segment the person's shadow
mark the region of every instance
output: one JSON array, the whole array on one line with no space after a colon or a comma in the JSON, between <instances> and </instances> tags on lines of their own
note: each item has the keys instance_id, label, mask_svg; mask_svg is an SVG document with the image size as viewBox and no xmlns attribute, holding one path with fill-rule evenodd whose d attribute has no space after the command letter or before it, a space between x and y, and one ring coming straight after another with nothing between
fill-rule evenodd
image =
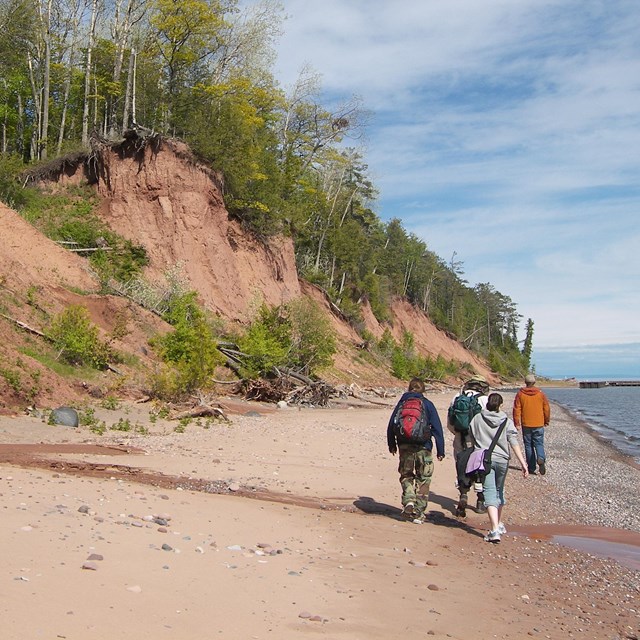
<instances>
[{"instance_id":1,"label":"person's shadow","mask_svg":"<svg viewBox=\"0 0 640 640\"><path fill-rule=\"evenodd\" d=\"M475 536L483 537L483 534L463 521L454 516L455 512L456 502L448 497L430 493L429 501L439 505L451 513L451 516L438 512L429 512L427 518L428 523L439 526L460 528ZM401 509L397 507L387 504L378 502L374 498L367 496L360 496L352 503L356 508L366 514L375 515L381 515L393 519L397 521L406 522Z\"/></svg>"}]
</instances>

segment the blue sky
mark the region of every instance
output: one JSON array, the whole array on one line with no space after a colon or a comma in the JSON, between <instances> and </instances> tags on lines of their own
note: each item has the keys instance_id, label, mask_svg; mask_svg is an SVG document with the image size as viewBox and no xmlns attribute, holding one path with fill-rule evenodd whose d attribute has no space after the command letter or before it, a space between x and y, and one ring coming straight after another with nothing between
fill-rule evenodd
<instances>
[{"instance_id":1,"label":"blue sky","mask_svg":"<svg viewBox=\"0 0 640 640\"><path fill-rule=\"evenodd\" d=\"M380 196L374 208L384 221L396 216L446 261L456 252L470 284L489 282L515 302L522 316L535 320L534 359L538 373L560 376L607 373L640 378L640 88L640 3L633 0L325 0L284 0L283 33L277 43L276 77L284 88L292 84L306 63L320 74L327 102L358 95L372 115L361 145Z\"/></svg>"}]
</instances>

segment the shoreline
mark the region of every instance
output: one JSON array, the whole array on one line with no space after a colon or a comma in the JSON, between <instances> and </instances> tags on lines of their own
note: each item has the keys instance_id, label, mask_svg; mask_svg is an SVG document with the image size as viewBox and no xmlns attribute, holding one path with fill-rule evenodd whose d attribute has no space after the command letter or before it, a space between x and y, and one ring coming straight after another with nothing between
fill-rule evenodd
<instances>
[{"instance_id":1,"label":"shoreline","mask_svg":"<svg viewBox=\"0 0 640 640\"><path fill-rule=\"evenodd\" d=\"M589 435L609 449L613 457L617 457L622 461L640 471L640 463L635 455L630 453L623 451L616 445L615 441L603 433L595 426L585 419L576 414L572 409L563 405L554 399L549 402L568 415L570 419L574 421L590 434ZM620 433L609 427L604 424L604 428L615 433Z\"/></svg>"},{"instance_id":2,"label":"shoreline","mask_svg":"<svg viewBox=\"0 0 640 640\"><path fill-rule=\"evenodd\" d=\"M577 473L583 483L586 464L575 470L580 460L604 459L615 477L637 483L640 473L615 457L570 415L555 410L547 443L549 463L547 476L523 479L512 466L508 477L505 522L512 531L498 546L483 542L488 517L471 511L463 522L453 516L456 498L450 434L445 433L447 457L436 465L429 503L430 522L419 527L401 520L397 462L386 450L385 432L392 402L389 407L279 410L240 402L230 424L189 425L183 434L175 432L176 423L149 423L150 435L112 431L98 437L87 430L51 427L31 418L0 419L0 443L76 444L75 453L50 453L56 469L0 465L1 494L7 551L3 575L6 597L2 607L7 639L58 635L72 640L164 637L170 628L183 640L194 640L207 633L226 639L246 638L295 640L308 633L332 638L385 640L396 635L422 633L437 638L513 639L531 636L555 640L631 638L640 628L640 574L614 561L517 531L549 524L574 533L579 526L612 519L610 506L594 516L586 511L568 476ZM137 483L125 466L183 477L184 488L161 488ZM122 417L142 422L147 407L128 406L117 412L97 411L110 425ZM103 477L68 475L64 469L91 463L103 468ZM248 499L241 494L248 487L286 497L287 502ZM201 478L221 485L223 492L215 495L191 489L189 481ZM82 447L97 444L125 451L115 459ZM451 394L435 392L431 397L443 419ZM491 587L478 596L478 584L487 584L491 575ZM596 476L593 491L607 495ZM101 627L103 619L119 621Z\"/></svg>"},{"instance_id":3,"label":"shoreline","mask_svg":"<svg viewBox=\"0 0 640 640\"><path fill-rule=\"evenodd\" d=\"M545 430L545 449L548 455L547 473L544 477L538 476L532 479L550 485L561 497L564 507L573 514L573 518L585 525L595 525L625 529L640 533L640 468L632 457L617 449L614 444L593 430L589 424L555 401L550 401L552 406L551 423ZM513 396L505 398L505 406L512 406ZM546 512L541 504L538 515L542 519Z\"/></svg>"}]
</instances>

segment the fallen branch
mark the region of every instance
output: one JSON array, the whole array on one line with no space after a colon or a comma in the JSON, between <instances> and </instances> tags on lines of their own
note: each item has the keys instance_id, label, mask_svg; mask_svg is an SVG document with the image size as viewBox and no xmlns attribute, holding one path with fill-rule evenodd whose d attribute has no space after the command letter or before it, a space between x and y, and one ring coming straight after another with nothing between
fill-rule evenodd
<instances>
[{"instance_id":1,"label":"fallen branch","mask_svg":"<svg viewBox=\"0 0 640 640\"><path fill-rule=\"evenodd\" d=\"M44 333L32 327L21 321L11 317L3 313L0 313L0 316L12 322L17 326L22 329L28 332L44 339L50 342L54 342L51 338ZM123 373L112 365L108 363L104 366L109 370L119 375L123 375ZM56 357L56 361L62 355L63 351L62 349Z\"/></svg>"},{"instance_id":2,"label":"fallen branch","mask_svg":"<svg viewBox=\"0 0 640 640\"><path fill-rule=\"evenodd\" d=\"M19 327L28 332L43 338L50 340L50 338L40 331L29 326L25 323L4 314L0 313L1 316L17 325Z\"/></svg>"},{"instance_id":3,"label":"fallen branch","mask_svg":"<svg viewBox=\"0 0 640 640\"><path fill-rule=\"evenodd\" d=\"M174 420L180 420L185 418L208 417L214 417L221 418L228 422L228 418L222 409L218 407L208 406L199 406L170 416L169 419Z\"/></svg>"},{"instance_id":4,"label":"fallen branch","mask_svg":"<svg viewBox=\"0 0 640 640\"><path fill-rule=\"evenodd\" d=\"M354 385L350 385L348 389L350 395L359 400L370 403L376 405L388 407L389 403L384 402L368 398L365 397L358 393L353 389Z\"/></svg>"}]
</instances>

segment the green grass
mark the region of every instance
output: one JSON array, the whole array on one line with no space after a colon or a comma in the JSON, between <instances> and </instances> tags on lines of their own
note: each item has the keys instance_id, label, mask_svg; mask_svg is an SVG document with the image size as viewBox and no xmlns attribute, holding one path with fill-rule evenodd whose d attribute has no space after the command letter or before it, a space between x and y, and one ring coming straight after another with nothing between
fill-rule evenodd
<instances>
[{"instance_id":1,"label":"green grass","mask_svg":"<svg viewBox=\"0 0 640 640\"><path fill-rule=\"evenodd\" d=\"M123 282L134 278L148 262L146 251L141 245L137 245L114 232L104 223L96 213L100 200L92 187L66 187L65 192L50 194L36 188L29 189L25 204L20 209L21 215L34 226L51 239L58 242L75 243L67 246L78 249L85 248L107 247L109 251L95 251L88 256L88 260L104 284L112 278Z\"/></svg>"},{"instance_id":2,"label":"green grass","mask_svg":"<svg viewBox=\"0 0 640 640\"><path fill-rule=\"evenodd\" d=\"M48 369L61 376L67 378L73 378L94 379L97 373L96 369L86 366L80 367L71 365L58 360L52 351L44 351L31 347L22 347L18 350L25 355L30 357L39 362Z\"/></svg>"}]
</instances>

